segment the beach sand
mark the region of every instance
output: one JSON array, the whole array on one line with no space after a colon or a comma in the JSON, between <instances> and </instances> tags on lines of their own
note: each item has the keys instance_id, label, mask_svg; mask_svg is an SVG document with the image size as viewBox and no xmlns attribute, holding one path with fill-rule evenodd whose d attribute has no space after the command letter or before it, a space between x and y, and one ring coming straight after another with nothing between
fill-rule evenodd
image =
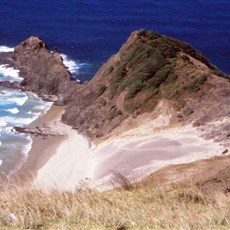
<instances>
[{"instance_id":1,"label":"beach sand","mask_svg":"<svg viewBox=\"0 0 230 230\"><path fill-rule=\"evenodd\" d=\"M148 135L138 135L136 127L133 132L130 130L128 136L121 135L102 142L96 146L91 144L88 140L71 127L64 124L60 121L63 111L62 107L52 106L48 112L30 125L31 127L48 125L61 135L54 136L49 136L45 139L41 137L33 137L33 144L27 161L20 170L20 174L27 174L30 172L34 178L34 184L43 188L56 188L64 190L72 190L79 186L89 186L99 190L111 189L115 185L113 179L115 173L120 173L128 178L132 181L136 181L163 167L174 164L186 163L201 159L206 159L221 154L223 147L211 140L205 140L201 137L199 132L193 126L177 127L164 129L155 133L151 131Z\"/></svg>"},{"instance_id":2,"label":"beach sand","mask_svg":"<svg viewBox=\"0 0 230 230\"><path fill-rule=\"evenodd\" d=\"M189 163L197 160L210 158L214 156L220 155L224 148L211 140L204 140L196 129L191 126L184 126L186 127L175 128L171 128L146 137L141 136L138 141L138 136L129 140L120 139L113 140L103 144L94 150L94 153L97 164L94 169L93 176L94 187L103 190L109 189L113 186L115 186L117 172L129 179L129 181L135 182L156 171L164 167L175 164Z\"/></svg>"},{"instance_id":3,"label":"beach sand","mask_svg":"<svg viewBox=\"0 0 230 230\"><path fill-rule=\"evenodd\" d=\"M73 190L80 184L85 182L88 178L92 177L92 172L93 166L92 155L90 151L90 146L88 140L79 134L69 126L59 123L57 126L66 132L66 139L61 141L61 143L57 147L54 154L46 163L42 168L37 171L37 175L34 184L44 187L53 187L64 190Z\"/></svg>"},{"instance_id":4,"label":"beach sand","mask_svg":"<svg viewBox=\"0 0 230 230\"><path fill-rule=\"evenodd\" d=\"M36 179L37 172L49 159L56 151L56 149L59 145L66 137L65 135L60 135L44 137L32 135L32 139L33 143L32 142L31 150L29 151L27 160L25 163L18 172L17 174L21 176L28 176L26 175L32 176ZM52 127L55 127L57 122L61 119L61 116L64 111L62 107L57 107L59 106L52 105L48 112L41 116L29 125L30 128L39 127L41 127L45 125L48 125Z\"/></svg>"}]
</instances>

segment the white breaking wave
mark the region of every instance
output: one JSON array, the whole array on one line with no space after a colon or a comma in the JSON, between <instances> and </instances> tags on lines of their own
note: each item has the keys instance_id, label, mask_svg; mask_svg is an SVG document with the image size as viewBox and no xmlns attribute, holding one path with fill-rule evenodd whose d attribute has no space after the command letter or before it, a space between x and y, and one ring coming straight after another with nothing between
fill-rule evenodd
<instances>
[{"instance_id":1,"label":"white breaking wave","mask_svg":"<svg viewBox=\"0 0 230 230\"><path fill-rule=\"evenodd\" d=\"M2 130L4 134L12 134L13 126L9 126L11 127L4 127Z\"/></svg>"},{"instance_id":2,"label":"white breaking wave","mask_svg":"<svg viewBox=\"0 0 230 230\"><path fill-rule=\"evenodd\" d=\"M15 117L5 116L1 118L3 121L7 123L7 125L20 126L28 125L29 124L34 121L37 117L38 116L34 116L31 118L18 118L18 116L15 120Z\"/></svg>"},{"instance_id":3,"label":"white breaking wave","mask_svg":"<svg viewBox=\"0 0 230 230\"><path fill-rule=\"evenodd\" d=\"M15 69L11 67L9 67L6 65L0 65L0 80L2 81L7 80L5 81L15 82L13 81L20 82L22 81L22 79L20 76L19 78L19 70Z\"/></svg>"},{"instance_id":4,"label":"white breaking wave","mask_svg":"<svg viewBox=\"0 0 230 230\"><path fill-rule=\"evenodd\" d=\"M24 105L24 103L28 100L28 96L24 93L20 91L12 90L2 90L0 93L0 99L1 105L3 104L7 104L11 103L16 104L20 106Z\"/></svg>"},{"instance_id":5,"label":"white breaking wave","mask_svg":"<svg viewBox=\"0 0 230 230\"><path fill-rule=\"evenodd\" d=\"M4 121L0 121L0 127L5 127L7 124L7 122L3 120Z\"/></svg>"},{"instance_id":6,"label":"white breaking wave","mask_svg":"<svg viewBox=\"0 0 230 230\"><path fill-rule=\"evenodd\" d=\"M50 108L52 106L53 102L46 102L45 104L36 106L33 108L33 111L36 111L34 112L30 111L26 114L36 114L34 115L39 114L43 114L47 112ZM38 111L40 112L37 112Z\"/></svg>"},{"instance_id":7,"label":"white breaking wave","mask_svg":"<svg viewBox=\"0 0 230 230\"><path fill-rule=\"evenodd\" d=\"M28 97L26 96L24 97L19 98L15 97L13 98L9 98L6 100L13 102L18 105L21 106L27 101Z\"/></svg>"},{"instance_id":8,"label":"white breaking wave","mask_svg":"<svg viewBox=\"0 0 230 230\"><path fill-rule=\"evenodd\" d=\"M35 106L33 109L33 110L38 111L44 110L46 107L45 105L37 105L39 106ZM29 112L32 113L32 111Z\"/></svg>"},{"instance_id":9,"label":"white breaking wave","mask_svg":"<svg viewBox=\"0 0 230 230\"><path fill-rule=\"evenodd\" d=\"M4 80L12 82L15 81L19 82L23 79L20 77L19 76L19 70L17 70L5 64L1 65L0 66L0 80L2 81L6 81ZM13 52L14 50L14 48L5 46L0 46L0 53L5 52Z\"/></svg>"},{"instance_id":10,"label":"white breaking wave","mask_svg":"<svg viewBox=\"0 0 230 230\"><path fill-rule=\"evenodd\" d=\"M9 112L13 114L16 114L20 111L16 108L11 108L13 109L6 109L5 111Z\"/></svg>"},{"instance_id":11,"label":"white breaking wave","mask_svg":"<svg viewBox=\"0 0 230 230\"><path fill-rule=\"evenodd\" d=\"M0 52L13 52L14 50L15 49L10 47L4 46L0 46Z\"/></svg>"},{"instance_id":12,"label":"white breaking wave","mask_svg":"<svg viewBox=\"0 0 230 230\"><path fill-rule=\"evenodd\" d=\"M63 62L64 64L72 74L74 74L78 73L79 69L79 67L78 63L68 58L67 55L63 54L60 54L63 59Z\"/></svg>"},{"instance_id":13,"label":"white breaking wave","mask_svg":"<svg viewBox=\"0 0 230 230\"><path fill-rule=\"evenodd\" d=\"M80 73L81 75L81 71L86 71L84 70L91 67L91 64L87 63L82 63L78 61L71 60L68 56L64 54L60 54L63 59L63 63L67 68L72 75L75 79L76 81L80 82L79 78L78 80L77 77Z\"/></svg>"},{"instance_id":14,"label":"white breaking wave","mask_svg":"<svg viewBox=\"0 0 230 230\"><path fill-rule=\"evenodd\" d=\"M51 107L52 103L46 103L46 107L43 111L37 112L31 112L30 115L33 115L29 117L22 117L24 118L17 117L15 120L15 117L9 116L5 116L1 117L2 122L3 126L9 125L10 126L24 126L28 125L38 118L41 114L45 113ZM26 113L28 114L30 113Z\"/></svg>"},{"instance_id":15,"label":"white breaking wave","mask_svg":"<svg viewBox=\"0 0 230 230\"><path fill-rule=\"evenodd\" d=\"M29 157L28 156L28 154L32 146L32 139L30 135L26 135L22 134L24 135L24 139L28 142L27 143L24 147L22 152L25 158Z\"/></svg>"}]
</instances>

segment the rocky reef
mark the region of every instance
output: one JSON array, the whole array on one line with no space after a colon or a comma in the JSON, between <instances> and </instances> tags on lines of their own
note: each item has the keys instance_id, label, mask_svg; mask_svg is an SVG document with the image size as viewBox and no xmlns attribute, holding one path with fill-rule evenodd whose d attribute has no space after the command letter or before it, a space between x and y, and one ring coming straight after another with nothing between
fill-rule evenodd
<instances>
[{"instance_id":1,"label":"rocky reef","mask_svg":"<svg viewBox=\"0 0 230 230\"><path fill-rule=\"evenodd\" d=\"M230 116L230 83L228 77L212 65L202 54L185 43L152 31L140 30L132 33L125 44L121 48L118 53L111 57L98 71L91 81L81 84L71 80L71 75L63 64L61 56L56 52L51 52L44 43L37 37L31 37L16 47L13 56L13 65L20 70L20 75L24 78L20 86L25 90L29 90L40 94L53 95L57 97L56 104L65 105L65 112L62 117L63 122L72 126L80 132L92 138L105 136L129 119L130 123L144 113L153 113L162 101L166 102L171 112L171 118L170 123L187 122L199 126L207 122L225 118Z\"/></svg>"}]
</instances>

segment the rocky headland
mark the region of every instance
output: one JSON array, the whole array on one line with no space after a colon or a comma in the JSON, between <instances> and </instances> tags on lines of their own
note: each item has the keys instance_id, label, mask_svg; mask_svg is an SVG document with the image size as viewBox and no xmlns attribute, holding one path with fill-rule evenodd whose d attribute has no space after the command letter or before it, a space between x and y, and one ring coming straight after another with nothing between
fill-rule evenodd
<instances>
[{"instance_id":1,"label":"rocky headland","mask_svg":"<svg viewBox=\"0 0 230 230\"><path fill-rule=\"evenodd\" d=\"M148 113L155 113L154 117L160 115L158 111L161 106L167 106L171 113L171 123L180 122L188 122L196 126L200 126L210 121L221 119L230 115L230 84L228 76L217 69L200 53L187 44L152 31L141 30L132 33L125 44L121 48L117 54L113 56L101 67L92 80L84 84L79 84L75 81L71 81L71 75L63 64L61 56L56 52L51 52L42 40L36 37L31 37L16 47L13 56L14 66L20 70L20 76L24 78L20 85L23 89L35 92L41 95L55 95L57 104L65 105L65 112L62 117L63 122L71 126L88 137L101 137L107 135L118 126L128 120L134 125L139 116Z\"/></svg>"}]
</instances>

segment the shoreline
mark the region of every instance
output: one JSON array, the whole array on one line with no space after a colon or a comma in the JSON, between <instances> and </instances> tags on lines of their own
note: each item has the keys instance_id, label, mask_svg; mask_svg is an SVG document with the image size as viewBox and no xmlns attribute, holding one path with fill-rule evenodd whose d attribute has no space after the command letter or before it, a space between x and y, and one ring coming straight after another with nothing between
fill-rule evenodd
<instances>
[{"instance_id":1,"label":"shoreline","mask_svg":"<svg viewBox=\"0 0 230 230\"><path fill-rule=\"evenodd\" d=\"M20 177L22 176L24 177L31 176L36 179L37 172L55 153L57 146L67 137L59 135L45 137L33 135L30 134L31 140L32 138L32 143L30 151L28 152L28 156L26 161L22 166L15 174L16 175ZM55 126L55 125L61 118L62 113L64 112L64 108L58 106L52 105L51 105L50 109L40 116L34 121L30 124L28 126L29 128L40 127L47 125L50 126Z\"/></svg>"},{"instance_id":2,"label":"shoreline","mask_svg":"<svg viewBox=\"0 0 230 230\"><path fill-rule=\"evenodd\" d=\"M84 179L92 176L92 170L94 167L89 163L92 162L92 156L90 151L90 143L87 138L81 135L75 130L73 130L71 126L65 125L61 120L61 116L64 111L63 107L52 105L49 110L38 118L28 126L28 128L43 127L50 127L53 133L58 134L54 136L50 135L46 137L42 136L30 135L32 139L32 145L28 155L27 161L22 166L14 175L13 178L19 179L33 184L35 186L41 188L54 188L68 190L73 190Z\"/></svg>"}]
</instances>

